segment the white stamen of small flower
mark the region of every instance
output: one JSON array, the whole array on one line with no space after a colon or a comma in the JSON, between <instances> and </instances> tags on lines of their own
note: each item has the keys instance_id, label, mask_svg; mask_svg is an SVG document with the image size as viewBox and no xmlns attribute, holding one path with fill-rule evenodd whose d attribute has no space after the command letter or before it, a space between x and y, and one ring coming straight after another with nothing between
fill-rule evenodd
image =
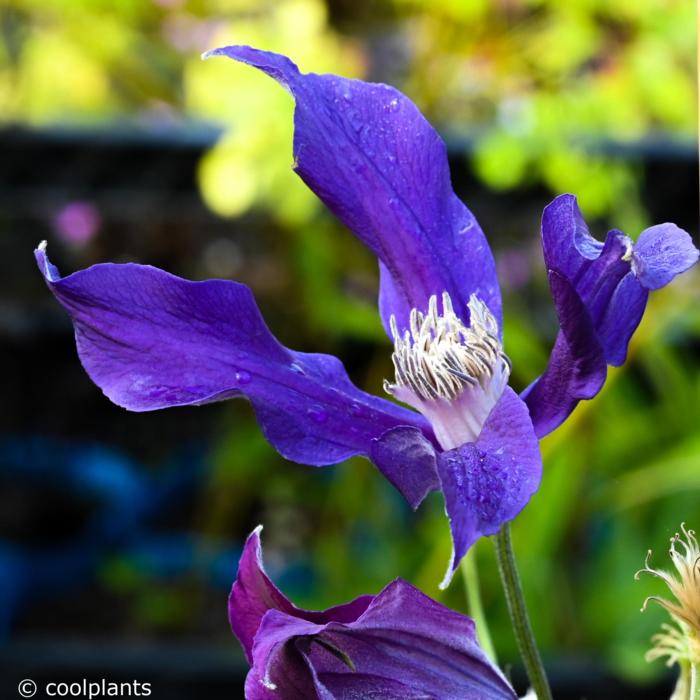
<instances>
[{"instance_id":1,"label":"white stamen of small flower","mask_svg":"<svg viewBox=\"0 0 700 700\"><path fill-rule=\"evenodd\" d=\"M689 646L687 637L683 629L664 622L661 626L662 631L652 636L652 648L647 651L645 655L645 661L652 662L660 658L666 657L665 666L670 667L679 662L689 660Z\"/></svg>"},{"instance_id":2,"label":"white stamen of small flower","mask_svg":"<svg viewBox=\"0 0 700 700\"><path fill-rule=\"evenodd\" d=\"M414 309L410 313L409 328L401 334L393 315L390 321L395 346L392 358L395 370L395 383L385 382L384 388L389 393L423 413L432 424L439 442L444 449L453 448L477 438L486 419L507 385L511 367L508 357L504 354L496 320L486 305L473 294L469 299L470 325L466 326L455 313L449 294L445 291L442 295L442 314L438 310L437 295L430 296L427 314Z\"/></svg>"},{"instance_id":3,"label":"white stamen of small flower","mask_svg":"<svg viewBox=\"0 0 700 700\"><path fill-rule=\"evenodd\" d=\"M663 580L676 600L675 602L658 596L650 596L644 602L642 609L643 612L651 600L658 603L678 622L686 638L686 648L693 659L700 662L700 548L694 531L681 525L682 534L676 533L671 539L669 553L678 575L676 576L663 570L650 568L651 549L646 556L644 568L636 573L635 578L638 579L642 573L648 573Z\"/></svg>"}]
</instances>

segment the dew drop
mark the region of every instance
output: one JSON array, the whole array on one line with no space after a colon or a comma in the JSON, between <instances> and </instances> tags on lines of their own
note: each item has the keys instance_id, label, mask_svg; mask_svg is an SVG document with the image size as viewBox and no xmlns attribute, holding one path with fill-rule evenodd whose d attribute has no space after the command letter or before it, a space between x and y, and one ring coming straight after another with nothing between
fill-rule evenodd
<instances>
[{"instance_id":1,"label":"dew drop","mask_svg":"<svg viewBox=\"0 0 700 700\"><path fill-rule=\"evenodd\" d=\"M393 98L388 104L389 109L392 111L397 111L399 106L398 100L397 98Z\"/></svg>"},{"instance_id":2,"label":"dew drop","mask_svg":"<svg viewBox=\"0 0 700 700\"><path fill-rule=\"evenodd\" d=\"M308 409L307 413L312 419L318 423L324 423L328 420L328 415L325 410L319 407L315 407Z\"/></svg>"},{"instance_id":3,"label":"dew drop","mask_svg":"<svg viewBox=\"0 0 700 700\"><path fill-rule=\"evenodd\" d=\"M357 403L353 402L350 407L349 411L351 415L357 417L361 417L365 415L365 410L363 406Z\"/></svg>"},{"instance_id":4,"label":"dew drop","mask_svg":"<svg viewBox=\"0 0 700 700\"><path fill-rule=\"evenodd\" d=\"M355 173L359 174L363 174L367 170L367 166L365 162L361 158L355 154L351 154L348 159L350 166Z\"/></svg>"},{"instance_id":5,"label":"dew drop","mask_svg":"<svg viewBox=\"0 0 700 700\"><path fill-rule=\"evenodd\" d=\"M293 371L298 374L303 375L305 374L304 370L300 365L296 363L292 363L291 366L292 371Z\"/></svg>"},{"instance_id":6,"label":"dew drop","mask_svg":"<svg viewBox=\"0 0 700 700\"><path fill-rule=\"evenodd\" d=\"M242 370L235 373L235 379L238 384L243 385L250 383L251 379L251 375L247 372Z\"/></svg>"},{"instance_id":7,"label":"dew drop","mask_svg":"<svg viewBox=\"0 0 700 700\"><path fill-rule=\"evenodd\" d=\"M457 231L458 235L465 235L474 228L475 222L475 218L469 218L461 228Z\"/></svg>"},{"instance_id":8,"label":"dew drop","mask_svg":"<svg viewBox=\"0 0 700 700\"><path fill-rule=\"evenodd\" d=\"M362 116L357 110L351 109L348 113L348 117L351 125L356 132L360 132L366 125Z\"/></svg>"}]
</instances>

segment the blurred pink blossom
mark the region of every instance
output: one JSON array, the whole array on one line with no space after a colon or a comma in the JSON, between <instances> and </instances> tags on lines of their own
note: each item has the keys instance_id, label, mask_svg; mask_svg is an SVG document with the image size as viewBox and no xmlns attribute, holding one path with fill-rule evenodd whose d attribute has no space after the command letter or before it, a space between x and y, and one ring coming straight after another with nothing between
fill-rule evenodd
<instances>
[{"instance_id":1,"label":"blurred pink blossom","mask_svg":"<svg viewBox=\"0 0 700 700\"><path fill-rule=\"evenodd\" d=\"M98 230L101 222L101 218L97 207L90 202L80 201L73 201L64 205L54 217L52 222L54 230L61 239L69 243L80 244L86 243L94 237Z\"/></svg>"}]
</instances>

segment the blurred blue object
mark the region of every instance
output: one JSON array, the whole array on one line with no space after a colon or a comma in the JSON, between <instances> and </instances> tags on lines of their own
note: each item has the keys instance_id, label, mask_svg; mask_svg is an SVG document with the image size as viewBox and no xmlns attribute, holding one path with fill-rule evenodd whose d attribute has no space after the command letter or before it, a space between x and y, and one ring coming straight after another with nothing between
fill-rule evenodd
<instances>
[{"instance_id":1,"label":"blurred blue object","mask_svg":"<svg viewBox=\"0 0 700 700\"><path fill-rule=\"evenodd\" d=\"M41 438L7 438L0 441L0 479L15 486L28 487L29 493L48 488L52 496L72 499L89 503L88 515L78 529L62 541L59 535L37 543L18 542L0 533L0 640L8 635L14 617L19 609L33 600L56 595L90 581L105 554L119 552L132 555L145 570L164 576L171 576L200 567L220 574L209 577L218 585L230 583L238 552L218 544L213 550L209 543L203 559L192 537L177 535L159 536L147 534L150 522L155 516L189 496L205 473L202 456L189 452L151 474L127 457L112 449L98 445L68 445Z\"/></svg>"},{"instance_id":2,"label":"blurred blue object","mask_svg":"<svg viewBox=\"0 0 700 700\"><path fill-rule=\"evenodd\" d=\"M150 576L161 578L170 578L190 572L194 572L216 588L229 588L235 575L241 550L240 546L232 547L227 543L204 537L200 538L187 534L153 534L149 533L136 539L123 552L135 565L138 570Z\"/></svg>"}]
</instances>

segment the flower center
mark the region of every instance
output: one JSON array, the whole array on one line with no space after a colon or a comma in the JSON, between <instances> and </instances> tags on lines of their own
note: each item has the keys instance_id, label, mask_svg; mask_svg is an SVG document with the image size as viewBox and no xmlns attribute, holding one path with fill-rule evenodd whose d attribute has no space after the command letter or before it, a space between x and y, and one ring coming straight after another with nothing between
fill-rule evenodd
<instances>
[{"instance_id":1,"label":"flower center","mask_svg":"<svg viewBox=\"0 0 700 700\"><path fill-rule=\"evenodd\" d=\"M414 308L410 315L410 328L401 335L393 315L390 321L394 342L393 362L395 369L395 384L385 381L384 389L399 400L412 406L428 418L442 447L447 450L477 439L486 419L506 387L511 369L510 361L504 353L498 333L498 324L486 305L473 294L469 299L470 325L466 326L454 312L450 296L446 291L442 295L442 313L438 312L437 296L431 296L427 315Z\"/></svg>"}]
</instances>

